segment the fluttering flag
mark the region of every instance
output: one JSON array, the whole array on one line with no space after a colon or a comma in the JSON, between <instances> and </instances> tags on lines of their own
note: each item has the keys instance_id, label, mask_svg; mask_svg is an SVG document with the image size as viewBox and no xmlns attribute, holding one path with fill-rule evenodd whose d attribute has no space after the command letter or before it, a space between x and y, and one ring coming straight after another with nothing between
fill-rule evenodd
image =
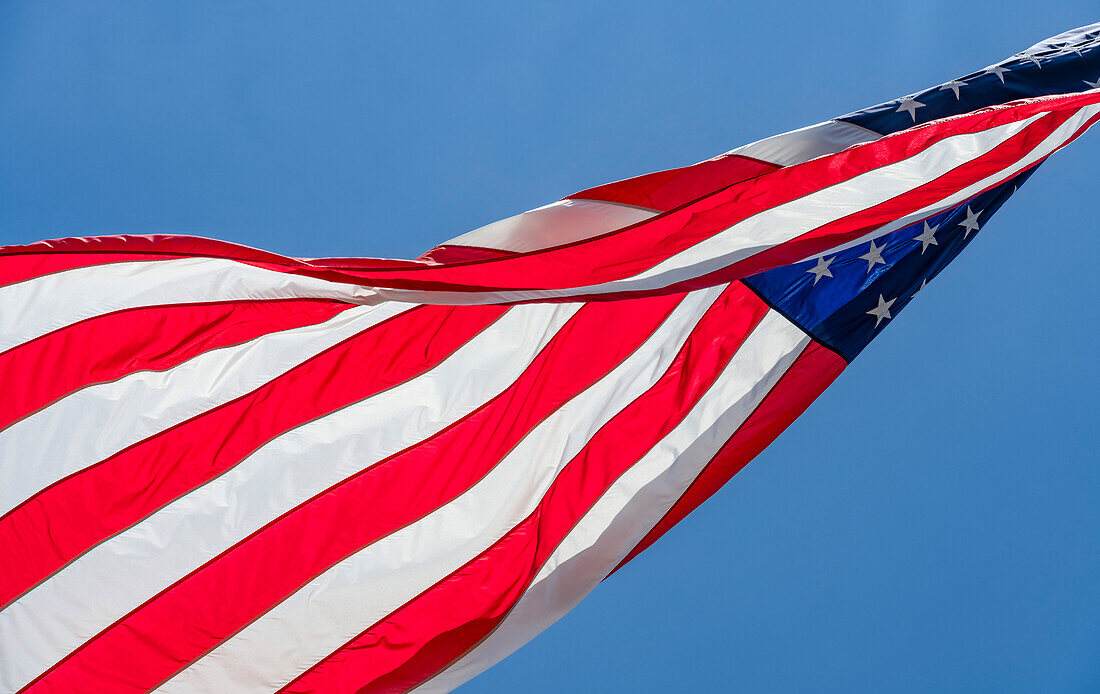
<instances>
[{"instance_id":1,"label":"fluttering flag","mask_svg":"<svg viewBox=\"0 0 1100 694\"><path fill-rule=\"evenodd\" d=\"M1037 166L1100 119L1100 23L1054 37L991 67L901 99L742 147L701 163L599 186L458 237L415 260L297 259L201 238L171 236L72 238L0 249L0 690L7 692L434 692L452 689L511 653L577 604L590 590L711 495L786 428L978 233Z\"/></svg>"}]
</instances>

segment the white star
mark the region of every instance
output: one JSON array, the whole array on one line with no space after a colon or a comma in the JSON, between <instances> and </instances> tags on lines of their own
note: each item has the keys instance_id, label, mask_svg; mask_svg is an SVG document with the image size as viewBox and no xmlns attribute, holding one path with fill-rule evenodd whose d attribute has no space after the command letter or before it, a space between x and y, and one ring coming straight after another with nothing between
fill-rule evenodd
<instances>
[{"instance_id":1,"label":"white star","mask_svg":"<svg viewBox=\"0 0 1100 694\"><path fill-rule=\"evenodd\" d=\"M908 112L914 123L916 120L915 110L926 105L918 101L913 97L906 97L902 99L896 112Z\"/></svg>"},{"instance_id":2,"label":"white star","mask_svg":"<svg viewBox=\"0 0 1100 694\"><path fill-rule=\"evenodd\" d=\"M911 298L914 298L924 289L928 282L928 280L926 279L922 279L922 282L920 286L916 292L915 291Z\"/></svg>"},{"instance_id":3,"label":"white star","mask_svg":"<svg viewBox=\"0 0 1100 694\"><path fill-rule=\"evenodd\" d=\"M1085 80L1081 80L1084 82L1092 89L1100 89L1100 78L1099 76L1095 82Z\"/></svg>"},{"instance_id":4,"label":"white star","mask_svg":"<svg viewBox=\"0 0 1100 694\"><path fill-rule=\"evenodd\" d=\"M980 209L976 214L971 210L970 206L967 206L966 211L966 219L957 225L964 227L964 239L968 237L969 233L978 231L980 227L978 223L978 218L982 211Z\"/></svg>"},{"instance_id":5,"label":"white star","mask_svg":"<svg viewBox=\"0 0 1100 694\"><path fill-rule=\"evenodd\" d=\"M1042 65L1038 57L1032 54L1028 53L1022 53L1015 56L1022 61L1030 61L1034 64L1041 69Z\"/></svg>"},{"instance_id":6,"label":"white star","mask_svg":"<svg viewBox=\"0 0 1100 694\"><path fill-rule=\"evenodd\" d=\"M923 230L921 234L914 238L915 241L920 241L922 244L922 255L929 245L938 245L938 241L934 237L939 225L930 226L926 220L923 226Z\"/></svg>"},{"instance_id":7,"label":"white star","mask_svg":"<svg viewBox=\"0 0 1100 694\"><path fill-rule=\"evenodd\" d=\"M877 247L873 239L870 242L870 249L867 254L858 257L868 261L868 267L867 271L869 274L876 263L885 265L885 262L882 257L881 250L886 246L881 247Z\"/></svg>"},{"instance_id":8,"label":"white star","mask_svg":"<svg viewBox=\"0 0 1100 694\"><path fill-rule=\"evenodd\" d=\"M939 89L941 91L949 89L952 90L958 101L960 98L960 87L968 85L965 81L953 80L942 85Z\"/></svg>"},{"instance_id":9,"label":"white star","mask_svg":"<svg viewBox=\"0 0 1100 694\"><path fill-rule=\"evenodd\" d=\"M806 272L815 276L813 284L816 285L823 276L832 278L833 276L828 266L835 260L835 256L827 260L822 256L817 259L817 264Z\"/></svg>"},{"instance_id":10,"label":"white star","mask_svg":"<svg viewBox=\"0 0 1100 694\"><path fill-rule=\"evenodd\" d=\"M1075 52L1079 57L1083 55L1079 47L1071 43L1066 43L1061 50L1063 54L1067 54L1070 52Z\"/></svg>"},{"instance_id":11,"label":"white star","mask_svg":"<svg viewBox=\"0 0 1100 694\"><path fill-rule=\"evenodd\" d=\"M995 74L1000 80L1003 84L1005 81L1003 74L1010 71L1009 69L1002 66L997 65L988 67L983 71L983 74Z\"/></svg>"},{"instance_id":12,"label":"white star","mask_svg":"<svg viewBox=\"0 0 1100 694\"><path fill-rule=\"evenodd\" d=\"M877 329L883 319L891 319L892 317L889 309L896 300L896 298L888 301L884 300L884 296L880 294L878 301L878 305L873 309L872 309L865 313L876 317L876 321L875 328Z\"/></svg>"}]
</instances>

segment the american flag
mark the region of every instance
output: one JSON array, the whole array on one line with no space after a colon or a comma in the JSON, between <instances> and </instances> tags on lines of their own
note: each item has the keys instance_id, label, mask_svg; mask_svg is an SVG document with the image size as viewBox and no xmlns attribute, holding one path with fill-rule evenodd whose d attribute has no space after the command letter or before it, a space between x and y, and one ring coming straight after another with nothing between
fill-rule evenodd
<instances>
[{"instance_id":1,"label":"american flag","mask_svg":"<svg viewBox=\"0 0 1100 694\"><path fill-rule=\"evenodd\" d=\"M1051 38L998 64L903 98L739 148L701 163L600 186L460 236L414 260L298 259L201 238L171 236L72 238L0 249L0 548L0 687L3 691L332 692L449 691L505 657L567 612L604 578L642 551L733 476L795 419L979 232L1037 166L1100 119L1100 23Z\"/></svg>"}]
</instances>

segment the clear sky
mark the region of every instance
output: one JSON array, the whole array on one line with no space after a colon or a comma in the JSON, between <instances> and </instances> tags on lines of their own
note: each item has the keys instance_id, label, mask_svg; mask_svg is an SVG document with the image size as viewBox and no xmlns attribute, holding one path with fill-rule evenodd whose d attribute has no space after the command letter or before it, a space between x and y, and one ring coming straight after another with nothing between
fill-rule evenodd
<instances>
[{"instance_id":1,"label":"clear sky","mask_svg":"<svg viewBox=\"0 0 1100 694\"><path fill-rule=\"evenodd\" d=\"M0 2L0 245L63 236L167 232L217 237L291 255L414 257L443 239L596 184L701 160L741 144L906 94L988 65L1055 33L1100 19L1095 0L877 3L521 3ZM791 429L709 502L530 645L464 688L462 692L663 691L830 692L1100 692L1100 476L1096 308L1100 246L1097 222L1100 134L1095 131L1053 158Z\"/></svg>"}]
</instances>

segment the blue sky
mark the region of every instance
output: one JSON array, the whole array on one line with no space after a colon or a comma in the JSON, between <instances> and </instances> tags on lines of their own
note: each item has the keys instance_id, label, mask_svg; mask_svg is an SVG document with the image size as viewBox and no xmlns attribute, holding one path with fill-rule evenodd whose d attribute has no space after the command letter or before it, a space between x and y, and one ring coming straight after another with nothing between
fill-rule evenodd
<instances>
[{"instance_id":1,"label":"blue sky","mask_svg":"<svg viewBox=\"0 0 1100 694\"><path fill-rule=\"evenodd\" d=\"M598 183L697 161L740 144L922 89L992 63L1055 33L1099 20L1094 2L1004 2L995 3L591 3L235 3L1 3L0 8L0 245L62 236L164 232L212 236L291 255L413 257L446 238ZM1100 690L1100 470L1096 408L1096 305L1100 242L1095 218L1100 136L1095 131L1052 159L799 421L720 493L533 643L461 690L465 692L656 691L846 692L1094 692Z\"/></svg>"}]
</instances>

